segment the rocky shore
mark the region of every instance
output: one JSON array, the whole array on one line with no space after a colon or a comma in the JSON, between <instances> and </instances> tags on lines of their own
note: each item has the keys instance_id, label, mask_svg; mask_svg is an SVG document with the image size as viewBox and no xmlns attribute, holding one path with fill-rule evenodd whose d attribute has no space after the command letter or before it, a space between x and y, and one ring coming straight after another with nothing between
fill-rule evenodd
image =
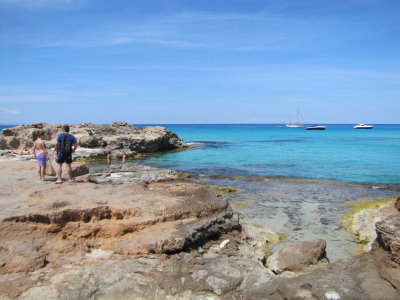
<instances>
[{"instance_id":1,"label":"rocky shore","mask_svg":"<svg viewBox=\"0 0 400 300\"><path fill-rule=\"evenodd\" d=\"M370 238L361 240L364 244L371 243L370 251L350 258L330 263L325 240L301 241L291 244L275 253L270 252L273 246L285 237L264 227L241 220L239 214L232 209L223 190L203 183L183 178L181 173L133 164L108 168L77 163L73 164L77 182L56 185L52 177L40 182L36 177L36 164L26 155L4 154L0 163L2 174L0 180L0 299L277 299L400 299L400 275L400 199L367 213L363 210L353 215L350 222L355 234ZM144 138L139 142L138 134L125 134L123 149L130 143L134 151L167 150L185 145L174 133L167 133L168 138ZM119 150L115 132L137 131L134 127L124 124L110 126L114 134L104 138L100 148L85 148L100 151L107 149ZM5 140L8 148L12 139L19 139L19 149L29 147L20 131L35 133L37 128L27 125L20 130L6 133ZM82 139L95 124L74 126L72 132ZM54 129L47 139L54 140L58 131ZM163 129L147 129L146 133L153 132L167 132ZM369 227L356 224L375 224Z\"/></svg>"},{"instance_id":2,"label":"rocky shore","mask_svg":"<svg viewBox=\"0 0 400 300\"><path fill-rule=\"evenodd\" d=\"M133 126L123 121L119 122L115 122L108 126L89 123L78 124L70 126L70 133L76 137L78 141L78 149L74 155L74 159L92 159L105 158L108 152L111 151L114 157L121 157L121 153L124 149L128 158L133 158L139 153L146 153L167 151L188 146L176 134L163 127L157 126L147 127L141 128ZM4 129L0 134L0 150L28 150L32 146L38 135L39 131L44 131L45 135L46 144L49 149L53 149L58 134L62 133L62 124L50 124L40 122L28 125L21 125L11 128Z\"/></svg>"},{"instance_id":3,"label":"rocky shore","mask_svg":"<svg viewBox=\"0 0 400 300\"><path fill-rule=\"evenodd\" d=\"M281 238L279 234L247 222L240 221L225 197L208 185L180 178L178 173L144 166L116 167L106 171L99 168L79 177L77 183L56 185L51 177L43 183L34 177L36 166L33 161L10 161L0 163L5 175L1 177L0 212L0 299L220 299L399 299L399 213L392 203L393 214L378 222L376 228L378 238L374 243L371 252L329 264L325 250L326 244L323 240L297 242L272 255L268 249ZM77 164L76 169L85 169Z\"/></svg>"}]
</instances>

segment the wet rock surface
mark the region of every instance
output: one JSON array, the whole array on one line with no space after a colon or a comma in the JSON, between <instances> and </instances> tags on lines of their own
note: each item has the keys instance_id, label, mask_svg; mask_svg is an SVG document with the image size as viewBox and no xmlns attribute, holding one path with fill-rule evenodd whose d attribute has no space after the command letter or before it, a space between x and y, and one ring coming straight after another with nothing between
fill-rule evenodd
<instances>
[{"instance_id":1,"label":"wet rock surface","mask_svg":"<svg viewBox=\"0 0 400 300\"><path fill-rule=\"evenodd\" d=\"M89 181L94 183L103 184L111 183L112 184L123 184L140 180L147 181L156 181L162 179L167 179L178 178L178 172L171 170L154 168L147 166L136 164L124 164L126 165L114 166L109 168L102 166L92 166L89 177Z\"/></svg>"},{"instance_id":2,"label":"wet rock surface","mask_svg":"<svg viewBox=\"0 0 400 300\"><path fill-rule=\"evenodd\" d=\"M285 271L300 271L304 270L311 265L314 265L322 261L327 262L325 248L326 250L326 241L322 240L315 240L313 241L299 241L292 244L277 252L268 258L268 266L275 274L279 274Z\"/></svg>"}]
</instances>

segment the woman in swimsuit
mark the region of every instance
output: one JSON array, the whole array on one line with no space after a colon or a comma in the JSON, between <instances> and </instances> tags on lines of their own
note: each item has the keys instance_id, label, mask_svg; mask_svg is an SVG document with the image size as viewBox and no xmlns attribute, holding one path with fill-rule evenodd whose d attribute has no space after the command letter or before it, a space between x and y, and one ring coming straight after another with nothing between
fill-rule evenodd
<instances>
[{"instance_id":1,"label":"woman in swimsuit","mask_svg":"<svg viewBox=\"0 0 400 300\"><path fill-rule=\"evenodd\" d=\"M33 152L38 164L38 171L40 180L44 180L45 176L46 160L48 157L45 144L43 138L44 140L44 135L45 135L43 131L40 131L37 139L34 143L33 148Z\"/></svg>"}]
</instances>

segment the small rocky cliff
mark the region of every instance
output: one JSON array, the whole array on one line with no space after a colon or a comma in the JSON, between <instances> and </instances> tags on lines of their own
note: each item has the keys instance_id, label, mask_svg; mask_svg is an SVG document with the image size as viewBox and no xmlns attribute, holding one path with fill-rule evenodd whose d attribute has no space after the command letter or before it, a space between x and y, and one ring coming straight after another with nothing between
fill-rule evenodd
<instances>
[{"instance_id":1,"label":"small rocky cliff","mask_svg":"<svg viewBox=\"0 0 400 300\"><path fill-rule=\"evenodd\" d=\"M176 134L163 127L158 126L141 128L133 126L123 121L119 121L107 126L90 123L84 123L70 126L70 133L74 135L78 140L79 150L75 156L80 157L98 158L105 157L108 151L110 151L117 156L123 149L129 158L138 153L144 153L165 151L187 146ZM21 125L11 128L4 129L0 134L0 150L11 149L29 149L42 129L45 133L48 148L53 148L58 134L62 133L62 124L50 124L41 122L28 125Z\"/></svg>"}]
</instances>

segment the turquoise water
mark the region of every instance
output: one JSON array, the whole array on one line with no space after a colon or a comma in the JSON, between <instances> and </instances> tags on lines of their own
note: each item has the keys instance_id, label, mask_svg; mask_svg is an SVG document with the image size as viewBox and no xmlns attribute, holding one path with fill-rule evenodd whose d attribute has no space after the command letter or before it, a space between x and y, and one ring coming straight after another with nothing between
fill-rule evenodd
<instances>
[{"instance_id":1,"label":"turquoise water","mask_svg":"<svg viewBox=\"0 0 400 300\"><path fill-rule=\"evenodd\" d=\"M400 125L377 125L371 130L355 130L352 125L327 125L326 131L308 131L303 128L289 128L279 125L163 125L177 134L187 142L192 143L196 147L185 151L172 152L159 155L152 155L145 159L144 163L173 169L181 171L212 175L276 176L309 178L356 182L400 184ZM11 127L2 125L0 129Z\"/></svg>"},{"instance_id":2,"label":"turquoise water","mask_svg":"<svg viewBox=\"0 0 400 300\"><path fill-rule=\"evenodd\" d=\"M277 176L311 178L356 182L379 183L400 183L400 125L377 125L371 130L355 130L352 125L327 125L326 131L308 131L303 128L288 128L278 125L164 125L189 143L194 143L196 148L183 151L151 156L146 159L144 163L166 167L185 172L191 172L205 174L259 176Z\"/></svg>"}]
</instances>

